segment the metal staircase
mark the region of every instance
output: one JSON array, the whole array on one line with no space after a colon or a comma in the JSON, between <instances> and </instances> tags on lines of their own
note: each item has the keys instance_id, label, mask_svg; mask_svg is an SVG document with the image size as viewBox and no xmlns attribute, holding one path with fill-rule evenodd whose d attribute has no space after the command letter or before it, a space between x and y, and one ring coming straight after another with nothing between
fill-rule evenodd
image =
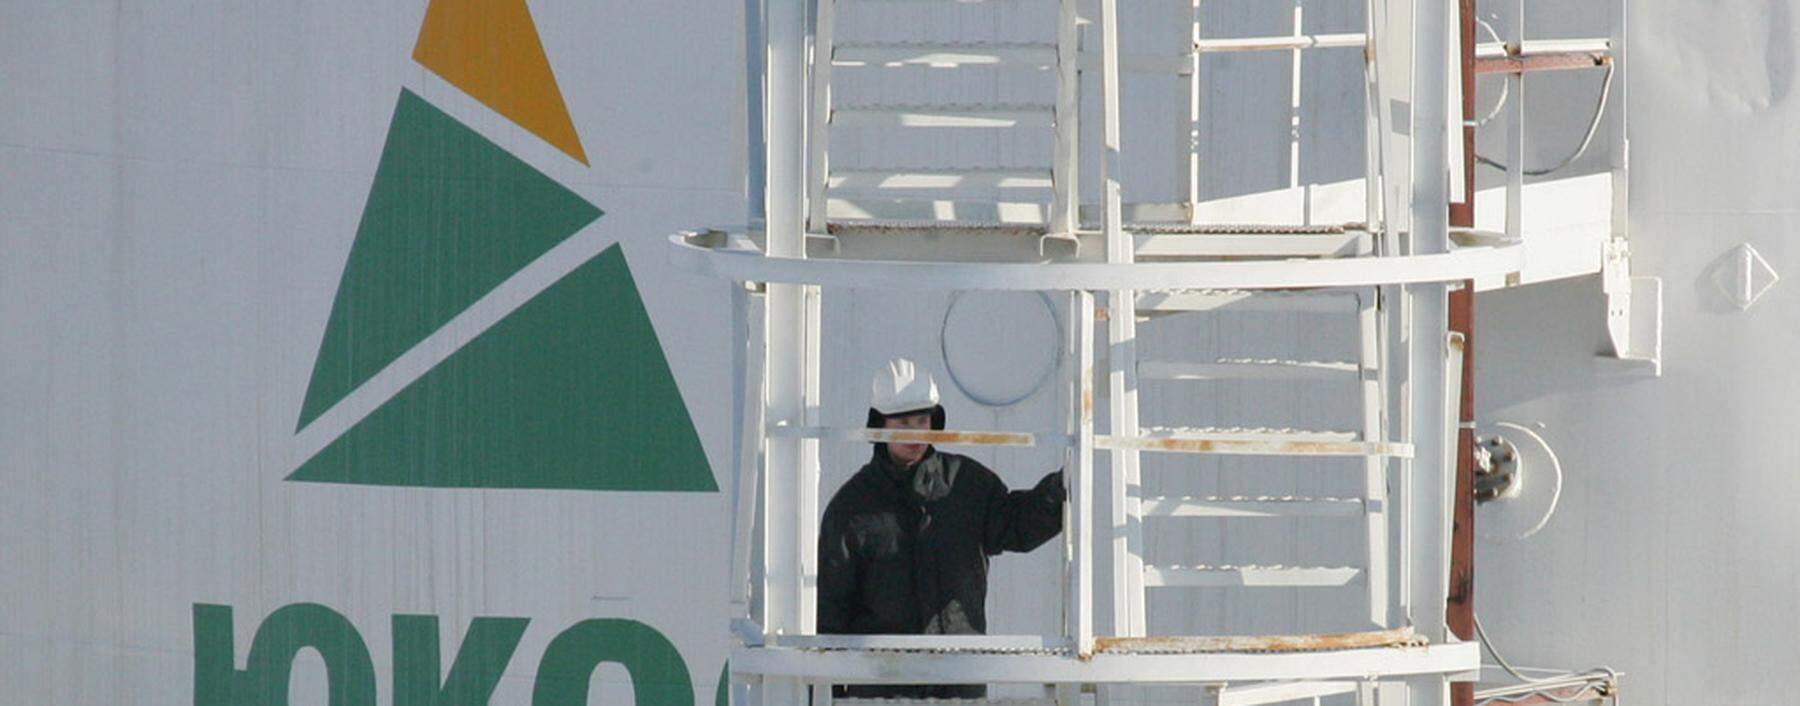
<instances>
[{"instance_id":1,"label":"metal staircase","mask_svg":"<svg viewBox=\"0 0 1800 706\"><path fill-rule=\"evenodd\" d=\"M900 0L817 0L810 57L812 77L808 114L807 232L840 235L856 232L930 231L948 226L967 231L1007 232L1072 238L1076 227L1076 144L1078 129L1078 36L1076 0L1032 1L1056 16L1055 35L1033 42L985 42L839 41L836 15L878 5L893 5ZM849 127L893 131L1039 131L1049 137L1053 149L1033 165L997 165L926 168L911 166L833 164L829 156L833 129ZM1051 89L1036 102L915 104L879 102L845 104L835 100L834 87L906 69L957 71L975 67L997 70L1002 78L1028 84L1032 74L1054 71ZM933 6L979 5L945 0L911 0L907 5ZM970 195L998 192L1026 200L995 201Z\"/></svg>"},{"instance_id":2,"label":"metal staircase","mask_svg":"<svg viewBox=\"0 0 1800 706\"><path fill-rule=\"evenodd\" d=\"M1058 705L1126 703L1125 685L1192 685L1209 704L1272 704L1350 695L1358 704L1447 704L1449 679L1479 668L1479 653L1445 626L1456 398L1460 394L1461 338L1447 330L1447 292L1465 279L1509 276L1521 267L1516 241L1449 230L1451 16L1445 3L1367 0L1363 34L1305 35L1296 2L1292 36L1205 38L1190 4L1191 43L1178 54L1122 51L1117 0L751 0L766 55L753 51L751 114L766 120L750 163L764 165L751 230L687 232L672 239L678 264L751 285L733 289L742 349L733 577L739 646L732 655L734 703L787 704L828 701L830 683L986 683L1043 684ZM812 621L822 440L1063 448L1069 493L1064 536L1060 635L816 635ZM1034 431L899 431L830 426L820 420L823 287L1033 290L1058 293L1066 304L1060 428ZM1199 196L1200 56L1223 52L1283 52L1293 61L1289 186L1298 186L1299 65L1304 51L1362 49L1365 85L1363 211L1357 222L1209 222ZM1187 635L1147 611L1147 591L1197 587L1242 591L1291 588L1356 591L1367 628L1359 632L1282 635ZM1210 380L1346 385L1357 397L1356 414L1335 430L1191 426L1183 419L1145 420L1138 395L1153 386L1182 391ZM1303 517L1353 524L1364 549L1346 565L1148 561L1145 526L1209 518L1256 530L1274 519ZM1355 319L1355 339L1342 358L1209 356L1140 350L1138 327L1226 312L1316 312ZM1360 472L1360 490L1336 498L1280 493L1146 496L1141 489L1144 454L1341 457ZM1126 203L1121 182L1121 76L1132 72L1178 79L1179 202ZM840 15L901 3L956 11L1003 2L1054 17L1052 36L1002 42L906 40L838 36ZM842 164L833 161L834 132L854 128L878 137L912 132L1031 131L1050 140L1035 164ZM979 67L1006 81L1054 76L1041 93L1025 103L840 100L838 90L897 71L958 72ZM1083 92L1098 103L1098 126L1079 125ZM1099 200L1083 203L1082 174ZM1099 583L1110 583L1111 602L1099 601Z\"/></svg>"}]
</instances>

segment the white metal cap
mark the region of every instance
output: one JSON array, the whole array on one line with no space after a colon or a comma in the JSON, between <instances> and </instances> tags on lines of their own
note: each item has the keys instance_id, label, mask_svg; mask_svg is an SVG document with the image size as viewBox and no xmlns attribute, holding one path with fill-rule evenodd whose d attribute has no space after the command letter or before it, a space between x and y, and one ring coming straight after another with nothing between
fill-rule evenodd
<instances>
[{"instance_id":1,"label":"white metal cap","mask_svg":"<svg viewBox=\"0 0 1800 706\"><path fill-rule=\"evenodd\" d=\"M937 406L939 402L937 386L928 371L921 370L910 360L896 357L877 370L872 381L871 407L883 415L891 415L928 410Z\"/></svg>"}]
</instances>

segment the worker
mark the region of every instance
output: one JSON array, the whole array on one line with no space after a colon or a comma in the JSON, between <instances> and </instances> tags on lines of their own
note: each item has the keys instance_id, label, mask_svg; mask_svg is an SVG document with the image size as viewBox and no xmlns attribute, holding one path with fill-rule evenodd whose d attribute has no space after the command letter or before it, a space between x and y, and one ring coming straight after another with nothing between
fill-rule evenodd
<instances>
[{"instance_id":1,"label":"worker","mask_svg":"<svg viewBox=\"0 0 1800 706\"><path fill-rule=\"evenodd\" d=\"M1060 533L1066 492L1061 471L1049 473L1031 490L1013 491L992 471L969 457L942 452L927 444L876 443L871 460L839 489L825 510L820 529L817 625L819 634L985 635L988 558L1004 551L1029 552ZM875 373L867 426L880 429L943 430L946 417L933 379L910 360L894 358ZM835 688L837 696L872 698L985 698L986 685L861 685Z\"/></svg>"}]
</instances>

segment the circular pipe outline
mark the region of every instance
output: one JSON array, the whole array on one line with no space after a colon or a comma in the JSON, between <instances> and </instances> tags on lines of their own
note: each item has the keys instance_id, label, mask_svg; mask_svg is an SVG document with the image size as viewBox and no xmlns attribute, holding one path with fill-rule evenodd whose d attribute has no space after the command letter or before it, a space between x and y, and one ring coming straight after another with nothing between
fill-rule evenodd
<instances>
[{"instance_id":1,"label":"circular pipe outline","mask_svg":"<svg viewBox=\"0 0 1800 706\"><path fill-rule=\"evenodd\" d=\"M964 384L951 364L947 349L948 325L951 314L965 290L957 290L952 293L940 326L940 354L944 362L944 367L952 384L967 397L978 404L989 407L1008 407L1028 399L1042 389L1044 385L1064 363L1064 351L1061 345L1053 346L1055 353L1051 364L1032 384L1029 390L1008 400L996 400L985 398L974 393ZM1050 315L1051 320L1056 329L1056 340L1061 341L1065 331L1054 302L1047 292L1039 291L1038 295Z\"/></svg>"}]
</instances>

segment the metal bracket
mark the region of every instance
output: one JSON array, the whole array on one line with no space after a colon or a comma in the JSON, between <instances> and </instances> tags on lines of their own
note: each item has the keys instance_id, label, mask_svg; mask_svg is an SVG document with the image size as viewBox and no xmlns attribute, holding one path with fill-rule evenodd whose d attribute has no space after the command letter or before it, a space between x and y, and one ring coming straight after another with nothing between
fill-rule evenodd
<instances>
[{"instance_id":1,"label":"metal bracket","mask_svg":"<svg viewBox=\"0 0 1800 706\"><path fill-rule=\"evenodd\" d=\"M1523 463L1516 447L1512 441L1498 435L1478 437L1476 453L1478 462L1475 483L1475 499L1481 503L1518 497L1523 485L1521 472Z\"/></svg>"},{"instance_id":2,"label":"metal bracket","mask_svg":"<svg viewBox=\"0 0 1800 706\"><path fill-rule=\"evenodd\" d=\"M1602 285L1607 307L1607 331L1611 355L1617 359L1634 363L1655 377L1661 374L1662 322L1662 280L1657 277L1631 275L1629 244L1624 238L1611 238L1603 246Z\"/></svg>"}]
</instances>

